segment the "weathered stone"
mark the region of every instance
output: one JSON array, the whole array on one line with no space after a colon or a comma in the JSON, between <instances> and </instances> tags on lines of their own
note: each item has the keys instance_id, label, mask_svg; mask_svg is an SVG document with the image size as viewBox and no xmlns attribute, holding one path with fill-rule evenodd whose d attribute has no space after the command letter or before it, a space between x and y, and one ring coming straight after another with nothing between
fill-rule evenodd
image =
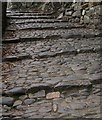
<instances>
[{"instance_id":1,"label":"weathered stone","mask_svg":"<svg viewBox=\"0 0 102 120\"><path fill-rule=\"evenodd\" d=\"M90 22L90 20L89 16L86 16L85 14L84 19L84 23L86 24Z\"/></svg>"},{"instance_id":2,"label":"weathered stone","mask_svg":"<svg viewBox=\"0 0 102 120\"><path fill-rule=\"evenodd\" d=\"M31 91L35 91L38 90L36 91L40 90L49 89L50 88L50 84L46 83L35 83L37 84L33 84L28 88L28 92Z\"/></svg>"},{"instance_id":3,"label":"weathered stone","mask_svg":"<svg viewBox=\"0 0 102 120\"><path fill-rule=\"evenodd\" d=\"M89 13L90 15L94 14L95 10L94 7L92 7L89 9Z\"/></svg>"},{"instance_id":4,"label":"weathered stone","mask_svg":"<svg viewBox=\"0 0 102 120\"><path fill-rule=\"evenodd\" d=\"M65 15L70 16L72 15L73 11L67 11L66 10Z\"/></svg>"},{"instance_id":5,"label":"weathered stone","mask_svg":"<svg viewBox=\"0 0 102 120\"><path fill-rule=\"evenodd\" d=\"M45 90L40 90L42 91L38 91L38 92L33 94L29 94L29 98L38 98L45 97Z\"/></svg>"},{"instance_id":6,"label":"weathered stone","mask_svg":"<svg viewBox=\"0 0 102 120\"><path fill-rule=\"evenodd\" d=\"M52 84L52 85L56 84L62 80L64 78L58 77L51 77L51 79L46 81L46 83Z\"/></svg>"},{"instance_id":7,"label":"weathered stone","mask_svg":"<svg viewBox=\"0 0 102 120\"><path fill-rule=\"evenodd\" d=\"M95 89L97 90L93 91L93 94L98 94L98 92L100 96L101 94L100 95L101 89Z\"/></svg>"},{"instance_id":8,"label":"weathered stone","mask_svg":"<svg viewBox=\"0 0 102 120\"><path fill-rule=\"evenodd\" d=\"M75 22L78 23L79 23L80 19L77 17L76 19L75 17Z\"/></svg>"},{"instance_id":9,"label":"weathered stone","mask_svg":"<svg viewBox=\"0 0 102 120\"><path fill-rule=\"evenodd\" d=\"M22 118L19 116L17 116L13 118L13 120L17 120Z\"/></svg>"},{"instance_id":10,"label":"weathered stone","mask_svg":"<svg viewBox=\"0 0 102 120\"><path fill-rule=\"evenodd\" d=\"M83 16L81 16L80 20L80 24L83 24L84 23Z\"/></svg>"},{"instance_id":11,"label":"weathered stone","mask_svg":"<svg viewBox=\"0 0 102 120\"><path fill-rule=\"evenodd\" d=\"M101 70L101 66L97 63L93 63L91 67L89 69L88 67L88 72L89 74L93 74L97 73Z\"/></svg>"},{"instance_id":12,"label":"weathered stone","mask_svg":"<svg viewBox=\"0 0 102 120\"><path fill-rule=\"evenodd\" d=\"M77 97L81 95L78 93L72 93L68 95L72 97Z\"/></svg>"},{"instance_id":13,"label":"weathered stone","mask_svg":"<svg viewBox=\"0 0 102 120\"><path fill-rule=\"evenodd\" d=\"M22 104L22 101L20 100L18 100L14 102L13 107L15 107Z\"/></svg>"},{"instance_id":14,"label":"weathered stone","mask_svg":"<svg viewBox=\"0 0 102 120\"><path fill-rule=\"evenodd\" d=\"M31 113L30 115L32 115L27 118L29 119L38 119L44 117L40 114Z\"/></svg>"},{"instance_id":15,"label":"weathered stone","mask_svg":"<svg viewBox=\"0 0 102 120\"><path fill-rule=\"evenodd\" d=\"M81 11L80 10L75 12L71 15L74 17L80 17L81 15Z\"/></svg>"},{"instance_id":16,"label":"weathered stone","mask_svg":"<svg viewBox=\"0 0 102 120\"><path fill-rule=\"evenodd\" d=\"M33 106L32 108L31 104L29 108L28 106L28 108L25 112L25 115L29 116L29 113L33 113L37 111L38 111L39 107L37 106Z\"/></svg>"},{"instance_id":17,"label":"weathered stone","mask_svg":"<svg viewBox=\"0 0 102 120\"><path fill-rule=\"evenodd\" d=\"M46 113L51 111L52 110L50 106L48 107L40 107L39 112L42 113Z\"/></svg>"},{"instance_id":18,"label":"weathered stone","mask_svg":"<svg viewBox=\"0 0 102 120\"><path fill-rule=\"evenodd\" d=\"M65 113L65 111L64 107L63 107L59 105L58 108L58 113L61 113L59 114L64 113Z\"/></svg>"},{"instance_id":19,"label":"weathered stone","mask_svg":"<svg viewBox=\"0 0 102 120\"><path fill-rule=\"evenodd\" d=\"M76 2L74 6L74 9L75 11L83 9L82 8L82 7L80 2Z\"/></svg>"},{"instance_id":20,"label":"weathered stone","mask_svg":"<svg viewBox=\"0 0 102 120\"><path fill-rule=\"evenodd\" d=\"M57 104L53 104L53 111L56 112L58 108Z\"/></svg>"},{"instance_id":21,"label":"weathered stone","mask_svg":"<svg viewBox=\"0 0 102 120\"><path fill-rule=\"evenodd\" d=\"M85 10L83 10L82 13L83 17L85 14Z\"/></svg>"},{"instance_id":22,"label":"weathered stone","mask_svg":"<svg viewBox=\"0 0 102 120\"><path fill-rule=\"evenodd\" d=\"M82 109L86 107L86 104L82 102L78 101L74 102L74 101L70 103L70 108L73 109Z\"/></svg>"},{"instance_id":23,"label":"weathered stone","mask_svg":"<svg viewBox=\"0 0 102 120\"><path fill-rule=\"evenodd\" d=\"M12 89L5 92L6 94L11 95L12 95L25 94L26 91L27 90L21 87L16 87Z\"/></svg>"},{"instance_id":24,"label":"weathered stone","mask_svg":"<svg viewBox=\"0 0 102 120\"><path fill-rule=\"evenodd\" d=\"M82 87L80 86L86 86L86 87L91 85L91 82L87 80L69 80L71 81L62 82L58 83L55 87L57 89L66 89L74 87L80 87L78 86Z\"/></svg>"},{"instance_id":25,"label":"weathered stone","mask_svg":"<svg viewBox=\"0 0 102 120\"><path fill-rule=\"evenodd\" d=\"M15 107L17 108L15 109L19 110L23 110L24 106L23 105L19 105Z\"/></svg>"},{"instance_id":26,"label":"weathered stone","mask_svg":"<svg viewBox=\"0 0 102 120\"><path fill-rule=\"evenodd\" d=\"M18 98L23 101L24 100L28 97L27 95L23 95Z\"/></svg>"},{"instance_id":27,"label":"weathered stone","mask_svg":"<svg viewBox=\"0 0 102 120\"><path fill-rule=\"evenodd\" d=\"M27 105L29 105L35 102L35 99L27 99L23 101L25 102L24 103Z\"/></svg>"},{"instance_id":28,"label":"weathered stone","mask_svg":"<svg viewBox=\"0 0 102 120\"><path fill-rule=\"evenodd\" d=\"M7 60L12 59L17 59L17 56L7 56L6 58Z\"/></svg>"},{"instance_id":29,"label":"weathered stone","mask_svg":"<svg viewBox=\"0 0 102 120\"><path fill-rule=\"evenodd\" d=\"M62 100L60 104L58 106L58 113L65 113L68 109L68 103L64 101L66 100Z\"/></svg>"},{"instance_id":30,"label":"weathered stone","mask_svg":"<svg viewBox=\"0 0 102 120\"><path fill-rule=\"evenodd\" d=\"M12 108L6 105L4 105L3 108L7 111L11 109Z\"/></svg>"},{"instance_id":31,"label":"weathered stone","mask_svg":"<svg viewBox=\"0 0 102 120\"><path fill-rule=\"evenodd\" d=\"M94 25L97 25L101 23L100 20L101 19L94 19Z\"/></svg>"},{"instance_id":32,"label":"weathered stone","mask_svg":"<svg viewBox=\"0 0 102 120\"><path fill-rule=\"evenodd\" d=\"M53 52L41 52L39 55L39 57L43 58L44 57L51 57L57 55Z\"/></svg>"},{"instance_id":33,"label":"weathered stone","mask_svg":"<svg viewBox=\"0 0 102 120\"><path fill-rule=\"evenodd\" d=\"M50 94L49 92L46 96L47 99L59 98L60 96L60 92L51 92Z\"/></svg>"},{"instance_id":34,"label":"weathered stone","mask_svg":"<svg viewBox=\"0 0 102 120\"><path fill-rule=\"evenodd\" d=\"M94 7L94 10L96 14L101 15L101 9L102 5L98 5Z\"/></svg>"},{"instance_id":35,"label":"weathered stone","mask_svg":"<svg viewBox=\"0 0 102 120\"><path fill-rule=\"evenodd\" d=\"M77 25L80 19L80 23L91 24L87 27L91 27L98 24L99 15L101 16L101 12L99 13L99 6L92 4L89 8L89 3L81 3L73 2L65 12L65 17L62 11L59 17L64 19L62 20L58 20L52 19L48 20L41 19L33 20L35 19L19 19L18 15L16 15L18 20L14 19L9 20L14 24L9 26L9 27L4 38L4 43L14 42L21 42L16 44L5 44L3 49L5 56L11 56L13 55L17 57L8 58L9 60L13 60L24 57L27 53L34 57L30 60L24 60L18 61L14 63L7 63L6 62L7 66L5 66L5 62L3 63L4 67L3 81L3 91L4 91L3 96L8 96L13 95L19 99L15 101L13 107L8 107L3 105L3 111L7 117L11 115L12 118L19 119L20 115L22 119L27 117L28 119L31 118L97 118L100 114L99 110L100 104L100 80L99 75L101 71L99 66L96 62L100 62L100 56L97 50L98 47L100 50L100 44L101 34L98 34L99 30L86 28L83 28L88 26L86 25ZM14 88L18 87L23 86L28 90L23 93L16 89L16 93L14 89ZM23 14L20 18L26 17L32 14L28 14L23 13ZM9 52L5 51L6 45ZM69 21L74 23L68 24L70 23L64 21ZM56 92L47 92L50 91L57 91L58 95ZM27 95L20 95L19 97L20 93L25 94ZM16 39L11 37L19 37ZM4 94L9 91L11 91L7 94ZM0 85L1 90L2 89L2 85ZM6 38L13 38L11 39L5 39ZM32 40L34 42L28 42ZM95 27L100 29L100 27ZM14 30L13 32L9 30ZM9 45L11 47L8 49Z\"/></svg>"},{"instance_id":36,"label":"weathered stone","mask_svg":"<svg viewBox=\"0 0 102 120\"><path fill-rule=\"evenodd\" d=\"M67 98L64 100L68 103L70 103L72 101L72 97L71 96Z\"/></svg>"},{"instance_id":37,"label":"weathered stone","mask_svg":"<svg viewBox=\"0 0 102 120\"><path fill-rule=\"evenodd\" d=\"M2 105L12 106L14 103L14 98L10 97L3 97L2 100Z\"/></svg>"}]
</instances>

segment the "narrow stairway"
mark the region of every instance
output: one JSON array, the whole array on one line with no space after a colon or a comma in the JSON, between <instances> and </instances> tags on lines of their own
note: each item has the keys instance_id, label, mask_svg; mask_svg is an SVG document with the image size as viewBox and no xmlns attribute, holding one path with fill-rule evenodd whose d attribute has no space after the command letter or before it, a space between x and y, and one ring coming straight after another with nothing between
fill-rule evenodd
<instances>
[{"instance_id":1,"label":"narrow stairway","mask_svg":"<svg viewBox=\"0 0 102 120\"><path fill-rule=\"evenodd\" d=\"M100 78L101 70L101 57L100 53L101 51L101 47L102 33L98 29L94 29L88 28L84 25L81 25L77 23L70 23L66 21L62 20L58 20L49 13L48 14L34 13L7 13L8 19L8 26L2 41L2 88L2 98L3 118L17 119L21 118L23 120L23 118L100 118L100 92L101 76Z\"/></svg>"}]
</instances>

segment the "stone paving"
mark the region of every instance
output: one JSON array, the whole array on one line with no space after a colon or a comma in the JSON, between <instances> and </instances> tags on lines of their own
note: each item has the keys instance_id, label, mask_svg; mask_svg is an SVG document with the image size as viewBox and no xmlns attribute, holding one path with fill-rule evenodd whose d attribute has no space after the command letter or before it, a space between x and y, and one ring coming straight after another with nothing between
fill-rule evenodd
<instances>
[{"instance_id":1,"label":"stone paving","mask_svg":"<svg viewBox=\"0 0 102 120\"><path fill-rule=\"evenodd\" d=\"M3 47L2 80L1 84L2 88L2 110L3 108L2 114L2 118L12 119L37 118L100 118L100 101L101 91L100 87L101 83L101 57L100 53L102 48L100 47L102 38L101 32L97 29L92 29L76 24L67 23L62 21L61 23L32 23L26 24L23 19L18 18L14 20L11 19L10 22L13 21L13 23L8 26L7 30L3 39L3 44L2 49ZM42 21L41 17L37 17L38 21ZM24 39L25 40L16 42L16 41L20 39ZM23 23L15 23L20 20ZM19 15L23 17L24 13ZM55 19L49 19L49 21L53 20ZM38 28L42 27L43 30ZM43 14L39 16L45 16ZM51 15L47 15L48 18ZM32 20L36 22L36 19ZM15 14L14 18L16 16L16 12ZM68 27L65 29L66 25Z\"/></svg>"}]
</instances>

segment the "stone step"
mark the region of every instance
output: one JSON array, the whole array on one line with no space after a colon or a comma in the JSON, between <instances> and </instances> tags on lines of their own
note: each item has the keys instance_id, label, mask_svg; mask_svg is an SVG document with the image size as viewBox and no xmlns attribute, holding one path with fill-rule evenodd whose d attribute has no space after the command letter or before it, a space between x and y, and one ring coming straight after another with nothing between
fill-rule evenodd
<instances>
[{"instance_id":1,"label":"stone step","mask_svg":"<svg viewBox=\"0 0 102 120\"><path fill-rule=\"evenodd\" d=\"M77 28L79 29L74 28L72 29L61 29L57 30L59 29L51 30L53 29L49 30L36 30L32 29L28 30L30 29L11 31L6 31L5 33L5 37L2 39L11 39L18 38L27 40L28 38L28 41L34 38L34 39L38 38L43 39L47 38L51 39L50 38L52 39L55 35L56 36L59 38L67 38L65 39L72 38L80 38L85 37L89 38L94 37L100 37L102 36L101 31L97 30L90 29L84 28ZM11 37L14 36L14 38Z\"/></svg>"},{"instance_id":2,"label":"stone step","mask_svg":"<svg viewBox=\"0 0 102 120\"><path fill-rule=\"evenodd\" d=\"M66 50L65 51L63 50L64 51L54 52L43 52L38 54L37 56L36 52L34 56L29 55L23 56L21 54L17 56L7 56L2 58L2 62L8 62L6 61L11 62L23 60L35 58L35 59L39 59L52 57L64 55L75 55L79 54L94 53L101 53L102 49L101 48L97 48L94 50L95 49L90 49L86 48L88 49L83 49L79 50L81 49L75 50L68 50L70 51Z\"/></svg>"},{"instance_id":3,"label":"stone step","mask_svg":"<svg viewBox=\"0 0 102 120\"><path fill-rule=\"evenodd\" d=\"M42 12L38 11L16 11L6 9L8 10L5 12L10 13L16 13L14 14L18 13L17 14L22 13L26 14L24 13L28 13L31 14L29 13L33 14L31 13L37 14L43 14ZM44 14L52 14L53 12L50 13L47 12L45 13Z\"/></svg>"},{"instance_id":4,"label":"stone step","mask_svg":"<svg viewBox=\"0 0 102 120\"><path fill-rule=\"evenodd\" d=\"M47 83L39 83L33 84L29 86L24 88L25 87L16 87L12 89L5 91L4 92L5 95L8 95L13 97L13 95L18 96L19 95L23 95L27 93L35 93L41 90L45 90L47 94L48 91L52 91L53 88L54 91L58 91L58 90L62 92L62 91L71 89L75 88L74 89L79 87L81 89L82 88L86 88L92 86L92 83L88 80L76 80L78 79L74 80L69 80L68 77L63 78L65 77L62 78L67 80L62 82L61 82L55 85L54 85L50 83L51 84Z\"/></svg>"},{"instance_id":5,"label":"stone step","mask_svg":"<svg viewBox=\"0 0 102 120\"><path fill-rule=\"evenodd\" d=\"M31 23L68 23L68 21L67 20L63 20L51 19L28 19L30 20L26 19L19 20L17 19L10 19L12 20L8 20L9 24L16 23L14 24L18 24Z\"/></svg>"},{"instance_id":6,"label":"stone step","mask_svg":"<svg viewBox=\"0 0 102 120\"><path fill-rule=\"evenodd\" d=\"M48 16L54 14L52 13L40 13L28 12L14 12L10 11L12 12L7 13L7 16Z\"/></svg>"},{"instance_id":7,"label":"stone step","mask_svg":"<svg viewBox=\"0 0 102 120\"><path fill-rule=\"evenodd\" d=\"M50 39L51 40L58 39L62 38L63 39L78 38L93 38L98 37L102 37L102 35L100 34L95 35L93 34L82 35L80 34L75 34L77 35L73 35L63 36L65 37L58 35L54 35L43 37L36 37L32 38L34 37L30 38L25 37L27 38L17 38L3 39L2 42L3 44L12 43L17 43L22 42L20 43L25 42L33 41L31 42L36 41L44 41ZM101 39L102 38L100 38L100 39Z\"/></svg>"},{"instance_id":8,"label":"stone step","mask_svg":"<svg viewBox=\"0 0 102 120\"><path fill-rule=\"evenodd\" d=\"M50 16L7 16L8 19L54 19L54 17Z\"/></svg>"},{"instance_id":9,"label":"stone step","mask_svg":"<svg viewBox=\"0 0 102 120\"><path fill-rule=\"evenodd\" d=\"M91 87L94 83L92 78L94 78L94 82L95 81L95 77L98 80L96 77L95 76L99 75L101 71L100 68L100 64L101 64L98 57L100 57L100 54L95 53L93 54L85 53L87 54L79 54L75 56L71 55L73 56L66 55L56 56L52 58L40 59L36 59L22 60L21 62L17 61L12 67L8 68L3 68L2 75L2 79L5 85L7 89L4 89L4 93L9 95L21 93L25 94L25 91L28 92L32 93L36 92L40 90L44 90L48 92L50 90L62 91L72 89L79 88L83 88ZM15 88L20 84L20 89L17 89L12 88L12 87L15 83ZM3 67L8 64L9 65L11 63L4 63L3 61ZM7 81L7 80L9 76L10 81L10 84L7 84L9 81ZM12 76L10 76L8 75L12 74ZM24 91L21 92L21 90L25 90ZM21 89L22 86L23 89Z\"/></svg>"},{"instance_id":10,"label":"stone step","mask_svg":"<svg viewBox=\"0 0 102 120\"><path fill-rule=\"evenodd\" d=\"M11 115L11 112L8 112L8 114L5 112L3 112L3 116L2 114L3 119L21 119L22 116L22 120L26 119L25 118L29 119L42 118L58 118L66 117L68 114L68 118L76 118L76 115L79 120L81 117L90 118L100 118L100 96L90 94L89 96L87 90L83 89L84 90L78 90L83 93L84 93L84 95L78 94L78 91L77 91L73 93L77 96L75 99L74 95L72 96L71 97L72 93L70 93L70 97L66 96L68 97L62 98L63 97L52 99L47 100L43 99L38 100L40 101L36 101L34 102L31 98L29 99L23 100L23 103L27 103L25 104L21 104L21 100L16 100L16 102L13 101L13 105L11 106L13 107L17 109L18 110L13 111ZM4 99L6 102L7 103L10 101L5 99L9 98L10 100L10 97L5 97ZM11 107L7 107L5 104L6 108L5 106L3 109L10 108L12 108ZM78 97L78 96L82 96L83 98L81 101L81 97ZM54 95L56 95L56 92L53 92ZM80 115L79 113L80 110ZM11 100L10 102L12 102ZM68 92L67 93L68 95ZM27 104L28 103L30 104Z\"/></svg>"},{"instance_id":11,"label":"stone step","mask_svg":"<svg viewBox=\"0 0 102 120\"><path fill-rule=\"evenodd\" d=\"M48 39L56 39L57 38L58 39L62 37L58 35L50 35L52 36L41 37L27 38L13 38L7 39L3 39L2 43L6 44L7 43L17 43L21 42L34 41L42 41Z\"/></svg>"},{"instance_id":12,"label":"stone step","mask_svg":"<svg viewBox=\"0 0 102 120\"><path fill-rule=\"evenodd\" d=\"M45 21L41 20L11 19L12 22L17 23L19 29L17 31L16 26L10 25L9 27L9 31L6 31L5 36L3 39L3 43L2 48L3 52L2 73L2 85L1 83L2 89L0 93L3 97L2 106L3 111L2 115L4 119L8 119L43 118L89 118L100 118L100 85L102 82L100 76L102 72L101 65L101 53L102 49L100 45L101 45L102 35L101 31L83 28L76 29L76 27L70 26L70 29L66 28L68 23L56 21L57 25L53 23L52 19L45 19ZM22 25L27 22L25 21L31 22L31 26L27 25L27 26ZM38 25L39 23L43 23L45 22L54 24L48 24ZM35 24L36 20L37 22L33 27L33 21ZM18 13L17 18L18 16L22 17Z\"/></svg>"},{"instance_id":13,"label":"stone step","mask_svg":"<svg viewBox=\"0 0 102 120\"><path fill-rule=\"evenodd\" d=\"M7 63L3 62L2 79L3 83L2 87L3 91L3 109L8 112L3 112L3 116L5 117L9 117L11 119L17 119L17 117L30 118L40 117L42 118L47 116L45 115L49 116L49 112L51 116L51 119L54 113L54 117L58 118L58 115L66 117L66 115L73 117L78 116L77 111L79 114L79 110L84 117L87 114L91 114L92 116L93 110L95 114L98 111L100 111L100 107L98 108L96 107L100 105L100 82L99 80L101 71L100 66L100 54L96 53L86 53L84 54L77 54L76 56L72 55L70 56L66 54L67 55L56 56L52 58L32 59L28 59L20 61L9 63L8 61ZM92 39L87 41L91 42L90 41L94 43L93 44L99 40ZM38 45L45 45L44 48L47 46L39 41ZM83 41L83 38L80 43L85 44L85 37ZM21 47L25 45L20 45L22 46L18 46L18 48L23 48ZM39 48L39 46L34 46L35 48ZM16 110L13 112L11 114L11 110ZM27 44L26 48L30 47ZM77 39L76 43L77 45L77 43L79 39ZM94 83L93 81L97 81L97 84L96 82ZM74 38L73 40L73 45L74 43ZM35 49L31 51L36 51ZM71 42L71 39L68 41ZM62 41L64 40L60 40L60 42ZM53 47L52 44L51 47ZM10 66L11 63L11 68Z\"/></svg>"},{"instance_id":14,"label":"stone step","mask_svg":"<svg viewBox=\"0 0 102 120\"><path fill-rule=\"evenodd\" d=\"M10 30L8 31L12 30L11 31L15 30L13 31L18 30L25 30L30 29L43 30L49 29L49 30L53 29L51 30L58 29L70 29L77 28L75 29L80 28L86 28L85 25L74 24L70 23L30 23L28 24L27 23L23 24L22 25L20 24L19 24L15 25L17 24L12 24L8 26L6 30Z\"/></svg>"},{"instance_id":15,"label":"stone step","mask_svg":"<svg viewBox=\"0 0 102 120\"><path fill-rule=\"evenodd\" d=\"M24 55L14 56L10 55L12 56L7 56L2 58L2 62L13 62L26 59L31 59L33 58L29 55Z\"/></svg>"},{"instance_id":16,"label":"stone step","mask_svg":"<svg viewBox=\"0 0 102 120\"><path fill-rule=\"evenodd\" d=\"M73 55L85 53L90 53L101 52L101 47L100 45L101 41L100 37L96 37L98 38L76 38L76 40L73 39L75 38L67 39L62 39L56 40L58 39L50 40L46 39L46 40L41 42L41 43L40 45L40 41L30 42L26 43L28 42L13 44L7 44L3 45L3 53L5 53L4 55L6 56L11 55L9 56L14 55L14 56L18 54L18 56L23 54L22 53L28 54L27 53L33 57L31 58L44 58L57 56L66 54L69 55ZM9 51L5 52L7 48L9 49L7 50ZM10 47L11 46L13 47Z\"/></svg>"},{"instance_id":17,"label":"stone step","mask_svg":"<svg viewBox=\"0 0 102 120\"><path fill-rule=\"evenodd\" d=\"M75 35L69 35L64 37L59 35L53 35L44 37L40 37L28 38L17 38L3 39L2 42L3 44L12 43L17 43L22 42L20 43L25 42L26 42L33 41L31 42L36 41L44 41L50 39L51 40L63 38L65 39L76 38L95 38L100 37L101 40L102 34L96 34L98 35L90 34L85 35L77 34Z\"/></svg>"},{"instance_id":18,"label":"stone step","mask_svg":"<svg viewBox=\"0 0 102 120\"><path fill-rule=\"evenodd\" d=\"M48 26L44 27L35 27L31 26L33 27L26 27L28 28L25 27L21 28L23 27L15 28L7 28L7 31L11 31L22 30L53 30L66 29L72 29L77 28L75 29L80 28L84 28L84 26L77 26L79 27L73 26L64 26L66 27L61 26L57 26L53 27L55 26L51 27Z\"/></svg>"}]
</instances>

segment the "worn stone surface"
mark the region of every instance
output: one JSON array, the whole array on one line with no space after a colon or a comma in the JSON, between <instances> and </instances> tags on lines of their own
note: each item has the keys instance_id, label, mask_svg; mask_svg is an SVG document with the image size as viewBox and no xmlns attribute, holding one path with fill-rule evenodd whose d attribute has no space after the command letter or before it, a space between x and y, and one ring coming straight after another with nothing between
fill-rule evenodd
<instances>
[{"instance_id":1,"label":"worn stone surface","mask_svg":"<svg viewBox=\"0 0 102 120\"><path fill-rule=\"evenodd\" d=\"M27 99L23 102L27 105L29 105L33 103L34 101L35 103L35 99Z\"/></svg>"},{"instance_id":2,"label":"worn stone surface","mask_svg":"<svg viewBox=\"0 0 102 120\"><path fill-rule=\"evenodd\" d=\"M13 107L15 107L22 104L22 101L20 100L16 101L15 101L13 105Z\"/></svg>"},{"instance_id":3,"label":"worn stone surface","mask_svg":"<svg viewBox=\"0 0 102 120\"><path fill-rule=\"evenodd\" d=\"M51 92L53 93L48 93L46 96L47 99L58 98L60 97L60 92Z\"/></svg>"},{"instance_id":4,"label":"worn stone surface","mask_svg":"<svg viewBox=\"0 0 102 120\"><path fill-rule=\"evenodd\" d=\"M18 95L21 94L25 94L25 89L21 87L17 87L12 89L4 92L9 95L16 95L14 94Z\"/></svg>"},{"instance_id":5,"label":"worn stone surface","mask_svg":"<svg viewBox=\"0 0 102 120\"><path fill-rule=\"evenodd\" d=\"M2 105L12 106L14 102L14 98L10 97L3 97L2 100Z\"/></svg>"},{"instance_id":6,"label":"worn stone surface","mask_svg":"<svg viewBox=\"0 0 102 120\"><path fill-rule=\"evenodd\" d=\"M29 97L32 98L36 98L45 97L45 90L40 90L42 91L39 91L33 94L29 94Z\"/></svg>"},{"instance_id":7,"label":"worn stone surface","mask_svg":"<svg viewBox=\"0 0 102 120\"><path fill-rule=\"evenodd\" d=\"M8 27L4 37L3 38L7 40L7 38L11 38L14 42L9 43L9 41L3 44L3 57L7 58L11 55L10 59L15 59L11 56L20 56L29 55L32 57L28 59L24 59L17 61L13 61L9 62L5 61L2 64L2 84L3 92L2 91L3 99L2 105L3 107L3 117L10 117L17 120L20 116L21 119L26 118L30 119L31 118L100 118L100 100L101 92L100 88L101 80L100 82L101 66L100 68L101 62L101 58L100 53L101 49L100 45L102 37L97 35L101 32L97 29L92 29L85 27L86 28L81 27L77 24L72 24L62 21L61 23L54 19L46 20L48 19L39 19L42 17L35 19L11 19L10 22L14 22L15 24L8 25ZM81 7L85 9L85 10L82 14L82 21L84 16L90 14L86 9L87 3ZM78 8L78 4L74 4L75 8L75 12L82 8ZM77 23L81 18L73 16ZM69 16L74 13L69 11L65 14ZM16 29L13 32L9 29ZM94 12L92 8L90 12ZM6 97L10 95L12 97ZM20 16L22 17L22 13ZM99 10L98 8L95 9Z\"/></svg>"}]
</instances>

